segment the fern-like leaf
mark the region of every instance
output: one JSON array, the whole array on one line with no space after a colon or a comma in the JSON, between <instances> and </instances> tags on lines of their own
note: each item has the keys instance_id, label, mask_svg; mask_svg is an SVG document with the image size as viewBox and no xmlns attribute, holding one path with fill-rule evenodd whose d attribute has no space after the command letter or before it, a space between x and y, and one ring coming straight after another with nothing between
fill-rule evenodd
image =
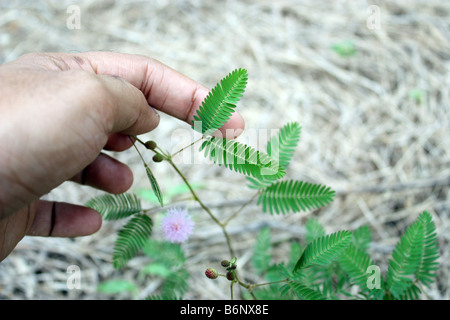
<instances>
[{"instance_id":1,"label":"fern-like leaf","mask_svg":"<svg viewBox=\"0 0 450 320\"><path fill-rule=\"evenodd\" d=\"M278 163L267 155L239 142L215 137L211 137L204 141L200 149L204 151L204 155L219 165L243 174L257 178L279 179L285 175L284 169L280 167Z\"/></svg>"},{"instance_id":2,"label":"fern-like leaf","mask_svg":"<svg viewBox=\"0 0 450 320\"><path fill-rule=\"evenodd\" d=\"M287 285L300 299L305 300L327 300L327 298L320 292L310 288L306 286L300 282L293 281L289 281Z\"/></svg>"},{"instance_id":3,"label":"fern-like leaf","mask_svg":"<svg viewBox=\"0 0 450 320\"><path fill-rule=\"evenodd\" d=\"M318 220L314 219L308 219L308 220L305 225L306 230L306 234L305 236L307 245L313 241L317 238L324 236L325 236L325 230Z\"/></svg>"},{"instance_id":4,"label":"fern-like leaf","mask_svg":"<svg viewBox=\"0 0 450 320\"><path fill-rule=\"evenodd\" d=\"M159 301L170 300L182 300L182 299L176 296L170 294L168 295L163 294L161 295L152 295L145 297L144 301L145 300Z\"/></svg>"},{"instance_id":5,"label":"fern-like leaf","mask_svg":"<svg viewBox=\"0 0 450 320\"><path fill-rule=\"evenodd\" d=\"M271 138L267 145L267 154L279 162L282 167L287 168L289 165L295 150L297 146L300 139L301 131L301 127L298 122L293 122L285 125L281 128L278 134Z\"/></svg>"},{"instance_id":6,"label":"fern-like leaf","mask_svg":"<svg viewBox=\"0 0 450 320\"><path fill-rule=\"evenodd\" d=\"M145 164L145 169L153 191L157 198L161 206L164 206L163 199L158 182L157 181L152 172L147 164Z\"/></svg>"},{"instance_id":7,"label":"fern-like leaf","mask_svg":"<svg viewBox=\"0 0 450 320\"><path fill-rule=\"evenodd\" d=\"M352 240L352 236L351 232L345 230L318 238L308 245L299 259L293 270L294 273L303 268L306 268L315 265L327 265L337 258L346 248Z\"/></svg>"},{"instance_id":8,"label":"fern-like leaf","mask_svg":"<svg viewBox=\"0 0 450 320\"><path fill-rule=\"evenodd\" d=\"M301 130L301 126L297 122L293 122L285 125L279 130L278 134L274 135L270 140L267 145L267 154L273 159L277 160L281 166L286 169L289 165L293 155L296 147L300 139ZM253 189L261 189L270 186L273 182L273 180L267 179L256 179L248 177L246 179L250 182L249 187Z\"/></svg>"},{"instance_id":9,"label":"fern-like leaf","mask_svg":"<svg viewBox=\"0 0 450 320\"><path fill-rule=\"evenodd\" d=\"M363 251L367 251L369 247L372 240L372 233L369 227L367 226L362 226L353 231L353 242L356 247Z\"/></svg>"},{"instance_id":10,"label":"fern-like leaf","mask_svg":"<svg viewBox=\"0 0 450 320\"><path fill-rule=\"evenodd\" d=\"M262 274L269 268L271 259L271 251L270 253L271 245L271 233L269 228L264 228L259 232L254 249L253 257L252 259L254 268L257 270L258 274Z\"/></svg>"},{"instance_id":11,"label":"fern-like leaf","mask_svg":"<svg viewBox=\"0 0 450 320\"><path fill-rule=\"evenodd\" d=\"M422 253L420 254L421 258L419 264L415 273L416 279L426 286L430 285L433 282L436 275L435 271L438 269L438 265L439 251L435 226L431 216L426 210L423 213L419 215L418 220L424 227L424 244Z\"/></svg>"},{"instance_id":12,"label":"fern-like leaf","mask_svg":"<svg viewBox=\"0 0 450 320\"><path fill-rule=\"evenodd\" d=\"M439 254L435 227L430 214L424 210L413 224L409 226L395 248L389 264L387 276L387 287L393 298L400 299L417 299L420 292L419 288L416 284L420 282L426 286L432 283L436 275L435 272L438 267L438 262Z\"/></svg>"},{"instance_id":13,"label":"fern-like leaf","mask_svg":"<svg viewBox=\"0 0 450 320\"><path fill-rule=\"evenodd\" d=\"M144 214L138 214L133 216L119 232L115 245L113 255L113 264L115 268L120 269L124 267L129 260L133 258L146 243L152 232L152 228L153 224L151 218Z\"/></svg>"},{"instance_id":14,"label":"fern-like leaf","mask_svg":"<svg viewBox=\"0 0 450 320\"><path fill-rule=\"evenodd\" d=\"M173 296L182 297L188 291L189 287L188 281L189 277L189 273L185 269L181 269L174 272L167 277L164 282L161 289L162 295L167 296Z\"/></svg>"},{"instance_id":15,"label":"fern-like leaf","mask_svg":"<svg viewBox=\"0 0 450 320\"><path fill-rule=\"evenodd\" d=\"M222 125L228 121L235 109L237 103L244 93L248 78L247 70L243 69L236 69L229 74L223 79L211 90L194 116L193 126L194 130L198 131L204 135L210 135L219 129Z\"/></svg>"},{"instance_id":16,"label":"fern-like leaf","mask_svg":"<svg viewBox=\"0 0 450 320\"><path fill-rule=\"evenodd\" d=\"M338 260L341 267L350 277L354 285L358 285L361 291L371 294L376 294L375 289L369 289L367 282L371 274L366 272L370 266L374 264L369 255L365 252L358 248L355 244L351 243L343 252L340 256Z\"/></svg>"},{"instance_id":17,"label":"fern-like leaf","mask_svg":"<svg viewBox=\"0 0 450 320\"><path fill-rule=\"evenodd\" d=\"M126 193L114 195L115 194L107 194L96 197L89 200L85 205L99 212L105 220L116 220L124 218L132 215L141 211L142 210L141 203L140 199L134 194Z\"/></svg>"},{"instance_id":18,"label":"fern-like leaf","mask_svg":"<svg viewBox=\"0 0 450 320\"><path fill-rule=\"evenodd\" d=\"M165 241L162 242L157 240L149 239L142 249L143 253L147 255L151 259L155 262L160 263L172 268L178 268L182 266L186 262L186 258L180 244L172 243Z\"/></svg>"},{"instance_id":19,"label":"fern-like leaf","mask_svg":"<svg viewBox=\"0 0 450 320\"><path fill-rule=\"evenodd\" d=\"M421 260L421 256L424 250L424 240L425 232L423 224L419 221L417 221L410 226L409 226L404 234L400 239L393 252L392 257L389 263L386 280L387 284L387 288L394 297L398 298L405 293L408 288L413 284L413 275L417 270Z\"/></svg>"},{"instance_id":20,"label":"fern-like leaf","mask_svg":"<svg viewBox=\"0 0 450 320\"><path fill-rule=\"evenodd\" d=\"M317 184L312 184L307 182L291 180L286 181L279 181L264 189L259 196L257 204L262 204L264 212L276 213L280 213L284 214L290 211L297 212L309 210L327 205L333 200L335 193L328 187Z\"/></svg>"}]
</instances>

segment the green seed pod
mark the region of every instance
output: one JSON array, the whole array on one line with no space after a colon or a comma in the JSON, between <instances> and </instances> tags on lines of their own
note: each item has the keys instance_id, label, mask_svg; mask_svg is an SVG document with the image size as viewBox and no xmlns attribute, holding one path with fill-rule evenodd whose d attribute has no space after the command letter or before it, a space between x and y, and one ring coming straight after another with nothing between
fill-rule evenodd
<instances>
[{"instance_id":1,"label":"green seed pod","mask_svg":"<svg viewBox=\"0 0 450 320\"><path fill-rule=\"evenodd\" d=\"M154 162L160 162L164 160L164 157L160 154L155 154L152 159L153 159Z\"/></svg>"},{"instance_id":2,"label":"green seed pod","mask_svg":"<svg viewBox=\"0 0 450 320\"><path fill-rule=\"evenodd\" d=\"M145 142L145 146L147 149L154 150L157 146L156 142L152 140Z\"/></svg>"},{"instance_id":3,"label":"green seed pod","mask_svg":"<svg viewBox=\"0 0 450 320\"><path fill-rule=\"evenodd\" d=\"M221 263L222 267L226 268L229 267L230 263L230 261L226 260L222 260Z\"/></svg>"}]
</instances>

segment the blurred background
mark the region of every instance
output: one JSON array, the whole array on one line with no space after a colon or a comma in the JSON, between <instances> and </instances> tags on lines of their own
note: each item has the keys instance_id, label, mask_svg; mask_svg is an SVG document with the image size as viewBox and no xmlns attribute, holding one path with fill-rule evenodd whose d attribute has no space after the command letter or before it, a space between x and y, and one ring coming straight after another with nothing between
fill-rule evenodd
<instances>
[{"instance_id":1,"label":"blurred background","mask_svg":"<svg viewBox=\"0 0 450 320\"><path fill-rule=\"evenodd\" d=\"M271 227L275 262L284 261L289 253L289 241L302 241L307 219L314 217L330 232L369 225L373 235L372 257L384 272L395 245L406 228L424 209L431 213L437 227L441 255L437 281L421 297L425 299L449 299L449 293L450 123L450 2L434 0L396 1L304 1L300 0L190 1L173 0L133 1L0 0L0 64L12 61L25 53L42 51L59 52L111 51L151 56L210 88L234 68L247 68L250 81L238 109L245 119L247 132L272 132L290 121L297 121L303 126L301 139L287 177L330 185L337 193L335 201L327 207L306 213L277 216L262 213L260 207L250 205L228 226L240 258L239 265L245 279L254 280L250 258L258 231L265 226ZM123 299L142 298L159 290L162 278L139 273L149 259L142 255L132 260L124 270L114 270L111 263L111 253L120 223L105 222L99 232L91 236L73 239L25 238L11 255L0 264L0 299ZM204 277L204 269L218 266L221 259L229 259L222 233L195 204L186 201L197 224L193 237L182 247L186 255L190 289L184 299L229 299L228 284L224 281L212 281ZM207 201L219 217L226 217L253 195L242 176L217 166L181 163L180 168L199 189L199 196ZM183 138L190 126L161 114L161 126L147 135L169 150ZM49 199L82 204L101 192L69 183L65 183L45 197ZM141 161L133 150L113 155L131 167L136 177L131 191L144 192L149 186ZM151 164L164 192L169 192L183 183L168 166ZM135 290L112 294L98 292L98 285L114 278L134 283ZM67 268L71 265L79 266L82 278L79 290L67 289ZM252 137L244 132L240 139L245 142ZM164 211L155 214L156 222ZM155 230L155 239L162 236ZM155 206L148 200L147 207Z\"/></svg>"}]
</instances>

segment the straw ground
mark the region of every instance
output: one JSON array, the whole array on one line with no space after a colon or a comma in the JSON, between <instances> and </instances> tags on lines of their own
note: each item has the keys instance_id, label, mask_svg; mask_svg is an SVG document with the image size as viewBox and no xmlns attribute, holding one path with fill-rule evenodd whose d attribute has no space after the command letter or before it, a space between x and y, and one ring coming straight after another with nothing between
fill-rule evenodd
<instances>
[{"instance_id":1,"label":"straw ground","mask_svg":"<svg viewBox=\"0 0 450 320\"><path fill-rule=\"evenodd\" d=\"M271 226L275 262L287 259L288 241L302 241L306 219L313 217L319 220L329 232L367 225L373 230L374 243L370 252L383 271L401 232L425 209L431 213L437 226L441 256L437 282L421 297L425 299L449 299L450 126L450 6L447 2L434 0L400 1L304 1L300 0L222 1L118 1L31 1L19 0L0 3L0 62L5 63L31 51L79 52L99 50L143 54L158 59L210 88L233 68L244 67L249 71L249 85L238 107L245 119L248 132L270 132L295 119L303 126L301 141L288 172L288 177L327 184L338 192L332 204L320 210L283 216L264 215L257 206L249 206L228 226L238 252L240 273L249 281L258 281L252 273L251 256L256 234L263 226ZM25 238L11 255L0 264L0 299L79 299L142 298L157 291L161 280L139 276L140 269L148 262L144 256L137 257L122 271L113 270L111 254L119 223L105 223L100 231L89 237L69 239ZM203 273L206 268L218 266L221 259L229 259L221 232L195 204L185 201L195 218L196 229L190 241L183 246L189 261L190 287L185 299L229 299L228 283L206 279ZM204 164L181 164L182 170L191 181L202 184L199 194L220 217L227 217L252 195L242 176L218 167ZM162 114L161 125L145 137L157 140L160 145L170 150L182 140L189 127ZM65 183L45 197L54 200L82 203L101 192L69 183ZM109 279L128 279L139 288L137 294L104 295L97 291L98 284ZM113 155L133 168L135 180L132 190L149 187L144 170L135 151L130 151ZM151 165L164 191L182 182L167 165ZM67 289L67 267L78 265L82 273L80 289ZM80 12L79 26L68 20L75 11L68 10L72 4ZM245 133L239 139L245 142L251 138Z\"/></svg>"}]
</instances>

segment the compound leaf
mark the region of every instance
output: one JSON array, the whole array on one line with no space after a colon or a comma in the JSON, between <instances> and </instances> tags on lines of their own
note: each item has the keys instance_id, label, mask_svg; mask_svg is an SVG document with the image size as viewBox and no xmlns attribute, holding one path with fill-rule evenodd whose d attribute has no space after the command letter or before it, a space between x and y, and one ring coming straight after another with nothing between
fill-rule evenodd
<instances>
[{"instance_id":1,"label":"compound leaf","mask_svg":"<svg viewBox=\"0 0 450 320\"><path fill-rule=\"evenodd\" d=\"M124 267L129 260L133 258L146 243L152 232L152 228L153 224L151 218L144 214L138 214L133 216L119 232L115 245L113 255L113 264L115 268L120 269Z\"/></svg>"},{"instance_id":2,"label":"compound leaf","mask_svg":"<svg viewBox=\"0 0 450 320\"><path fill-rule=\"evenodd\" d=\"M280 213L284 214L290 211L297 212L309 210L327 205L333 200L335 193L328 187L318 184L314 184L301 181L289 180L275 182L268 187L262 190L262 191L258 199L257 205L262 204L264 212L276 213Z\"/></svg>"},{"instance_id":3,"label":"compound leaf","mask_svg":"<svg viewBox=\"0 0 450 320\"><path fill-rule=\"evenodd\" d=\"M145 169L153 191L157 198L161 206L165 205L164 204L162 195L160 189L159 185L155 177L147 164L145 164Z\"/></svg>"},{"instance_id":4,"label":"compound leaf","mask_svg":"<svg viewBox=\"0 0 450 320\"><path fill-rule=\"evenodd\" d=\"M271 234L270 229L266 227L261 230L258 235L254 249L253 258L253 265L259 274L261 274L268 270L270 265L271 257L270 248L271 250Z\"/></svg>"},{"instance_id":5,"label":"compound leaf","mask_svg":"<svg viewBox=\"0 0 450 320\"><path fill-rule=\"evenodd\" d=\"M297 122L293 122L285 125L279 130L278 134L274 135L270 140L267 145L267 154L273 159L277 160L282 168L287 168L289 165L292 157L300 139L301 130L301 126ZM256 179L248 177L247 180L250 182L249 187L253 189L261 189L267 187L273 183L273 180L267 179Z\"/></svg>"},{"instance_id":6,"label":"compound leaf","mask_svg":"<svg viewBox=\"0 0 450 320\"><path fill-rule=\"evenodd\" d=\"M327 300L327 298L321 293L320 292L310 288L303 284L299 282L293 281L292 280L288 282L288 286L300 299L305 300Z\"/></svg>"},{"instance_id":7,"label":"compound leaf","mask_svg":"<svg viewBox=\"0 0 450 320\"><path fill-rule=\"evenodd\" d=\"M254 149L251 147L239 142L221 138L214 137L210 137L203 142L200 150L204 150L204 155L219 165L243 174L257 178L279 179L285 175L284 169L274 160L267 155Z\"/></svg>"},{"instance_id":8,"label":"compound leaf","mask_svg":"<svg viewBox=\"0 0 450 320\"><path fill-rule=\"evenodd\" d=\"M425 285L429 285L433 280L437 266L437 261L439 255L435 230L435 227L430 214L424 211L413 224L409 226L395 248L390 261L386 278L387 288L394 297L398 299L416 296L417 291L414 287L416 281L420 281Z\"/></svg>"},{"instance_id":9,"label":"compound leaf","mask_svg":"<svg viewBox=\"0 0 450 320\"><path fill-rule=\"evenodd\" d=\"M247 70L243 69L236 69L229 74L223 79L211 90L194 116L193 129L205 135L210 135L220 128L225 123L228 121L235 109L237 103L244 93L248 78Z\"/></svg>"},{"instance_id":10,"label":"compound leaf","mask_svg":"<svg viewBox=\"0 0 450 320\"><path fill-rule=\"evenodd\" d=\"M121 194L107 194L96 197L89 200L85 205L99 212L105 220L116 220L124 218L132 215L141 211L142 209L140 200L135 194L127 193Z\"/></svg>"},{"instance_id":11,"label":"compound leaf","mask_svg":"<svg viewBox=\"0 0 450 320\"><path fill-rule=\"evenodd\" d=\"M293 272L295 273L300 269L309 267L315 265L327 265L337 258L348 246L352 239L352 232L344 230L332 234L317 238L307 246L294 268Z\"/></svg>"},{"instance_id":12,"label":"compound leaf","mask_svg":"<svg viewBox=\"0 0 450 320\"><path fill-rule=\"evenodd\" d=\"M278 161L282 167L287 168L294 154L295 149L297 146L300 139L301 131L301 127L298 122L293 122L285 125L280 129L279 133L271 138L267 145L267 154Z\"/></svg>"}]
</instances>

